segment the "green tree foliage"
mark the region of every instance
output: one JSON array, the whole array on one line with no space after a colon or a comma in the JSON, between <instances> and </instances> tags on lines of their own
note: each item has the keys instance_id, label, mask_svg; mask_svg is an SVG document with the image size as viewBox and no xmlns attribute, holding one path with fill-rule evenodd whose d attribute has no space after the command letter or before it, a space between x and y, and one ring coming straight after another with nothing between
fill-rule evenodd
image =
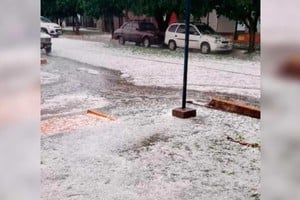
<instances>
[{"instance_id":1,"label":"green tree foliage","mask_svg":"<svg viewBox=\"0 0 300 200\"><path fill-rule=\"evenodd\" d=\"M130 6L130 10L134 12L135 14L140 15L144 14L148 16L154 16L158 24L160 30L163 31L167 28L169 20L171 16L172 12L174 12L178 15L184 14L183 13L184 5L184 1L182 0L137 0L135 1Z\"/></svg>"},{"instance_id":2,"label":"green tree foliage","mask_svg":"<svg viewBox=\"0 0 300 200\"><path fill-rule=\"evenodd\" d=\"M83 13L82 4L82 0L41 0L41 14L44 16L51 18L56 18L74 17L78 15L76 14L81 14Z\"/></svg>"},{"instance_id":3,"label":"green tree foliage","mask_svg":"<svg viewBox=\"0 0 300 200\"><path fill-rule=\"evenodd\" d=\"M123 14L123 10L125 10L126 6L126 0L81 0L84 2L82 3L85 14L92 17L97 18L95 19L104 18L109 19L111 30L113 34L114 28L114 24L113 17L116 16L122 16Z\"/></svg>"},{"instance_id":4,"label":"green tree foliage","mask_svg":"<svg viewBox=\"0 0 300 200\"><path fill-rule=\"evenodd\" d=\"M53 20L58 20L56 19L60 18L60 14L61 15L57 6L56 1L57 0L41 0L41 15L44 16L51 18Z\"/></svg>"},{"instance_id":5,"label":"green tree foliage","mask_svg":"<svg viewBox=\"0 0 300 200\"><path fill-rule=\"evenodd\" d=\"M56 0L57 8L61 13L62 13L63 17L74 17L78 15L76 14L81 14L83 13L82 4L82 0Z\"/></svg>"},{"instance_id":6,"label":"green tree foliage","mask_svg":"<svg viewBox=\"0 0 300 200\"><path fill-rule=\"evenodd\" d=\"M83 0L83 7L86 15L93 17L98 18L105 16L107 17L110 16L121 16L123 12L124 6L124 1L120 0Z\"/></svg>"},{"instance_id":7,"label":"green tree foliage","mask_svg":"<svg viewBox=\"0 0 300 200\"><path fill-rule=\"evenodd\" d=\"M218 14L219 15L223 15L229 18L230 19L235 20L241 22L245 24L249 31L249 36L250 36L248 52L253 52L255 49L255 35L257 31L257 27L258 21L260 18L260 0L211 0L210 3L216 10Z\"/></svg>"},{"instance_id":8,"label":"green tree foliage","mask_svg":"<svg viewBox=\"0 0 300 200\"><path fill-rule=\"evenodd\" d=\"M64 18L69 17L73 17L73 31L74 29L74 24L76 24L76 31L78 31L79 27L77 14L83 14L82 4L82 0L41 0L41 13L42 15L50 18L53 20L58 21L58 19L61 19L61 22Z\"/></svg>"},{"instance_id":9,"label":"green tree foliage","mask_svg":"<svg viewBox=\"0 0 300 200\"><path fill-rule=\"evenodd\" d=\"M184 18L185 4L186 0L41 0L42 10L42 15L56 19L60 18L69 17L71 16L77 18L77 14L81 14L84 12L86 15L97 18L104 17L110 20L111 28L113 32L113 16L122 16L132 10L137 15L141 15L154 16L158 24L158 26L161 31L165 31L168 25L172 12L175 12L180 18ZM249 52L254 51L255 43L255 36L257 24L260 17L260 0L191 0L191 13L197 18L207 15L211 10L216 9L218 15L224 15L230 19L244 23L249 30L250 39L249 42Z\"/></svg>"},{"instance_id":10,"label":"green tree foliage","mask_svg":"<svg viewBox=\"0 0 300 200\"><path fill-rule=\"evenodd\" d=\"M184 19L185 11L185 0L128 0L129 2L133 2L135 3L131 3L129 7L131 11L133 11L135 14L140 15L144 14L148 16L154 16L158 24L159 28L161 31L165 31L167 27L172 13L176 13L179 18ZM206 0L191 0L191 14L198 18L204 16L210 11L212 10L212 5L208 3L210 1Z\"/></svg>"},{"instance_id":11,"label":"green tree foliage","mask_svg":"<svg viewBox=\"0 0 300 200\"><path fill-rule=\"evenodd\" d=\"M99 18L103 17L110 20L111 28L113 28L113 16L120 16L124 15L127 16L128 11L133 11L137 15L141 15L154 16L158 24L158 26L161 31L165 31L168 25L172 12L175 12L180 18L184 18L185 0L41 0L42 8L42 14L49 17L57 19L71 16L75 17L79 12L80 14L83 12L87 15L95 18ZM196 16L202 16L206 14L208 10L206 7L206 0L192 0L192 13Z\"/></svg>"},{"instance_id":12,"label":"green tree foliage","mask_svg":"<svg viewBox=\"0 0 300 200\"><path fill-rule=\"evenodd\" d=\"M214 9L214 5L208 0L191 0L191 13L192 13L194 17L199 18L205 16L211 11Z\"/></svg>"}]
</instances>

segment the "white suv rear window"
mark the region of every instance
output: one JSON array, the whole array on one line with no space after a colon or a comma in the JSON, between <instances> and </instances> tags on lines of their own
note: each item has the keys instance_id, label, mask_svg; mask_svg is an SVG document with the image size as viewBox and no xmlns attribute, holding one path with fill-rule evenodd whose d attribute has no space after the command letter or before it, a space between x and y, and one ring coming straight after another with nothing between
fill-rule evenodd
<instances>
[{"instance_id":1,"label":"white suv rear window","mask_svg":"<svg viewBox=\"0 0 300 200\"><path fill-rule=\"evenodd\" d=\"M177 28L177 33L181 33L184 34L185 32L185 25L180 25L178 29Z\"/></svg>"},{"instance_id":2,"label":"white suv rear window","mask_svg":"<svg viewBox=\"0 0 300 200\"><path fill-rule=\"evenodd\" d=\"M167 30L170 32L175 32L177 27L177 25L173 25Z\"/></svg>"}]
</instances>

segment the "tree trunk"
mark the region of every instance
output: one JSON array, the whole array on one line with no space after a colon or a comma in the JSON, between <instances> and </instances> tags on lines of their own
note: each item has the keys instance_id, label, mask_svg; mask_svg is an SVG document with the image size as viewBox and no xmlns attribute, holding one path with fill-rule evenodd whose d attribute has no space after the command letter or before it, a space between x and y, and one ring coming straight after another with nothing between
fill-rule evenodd
<instances>
[{"instance_id":1,"label":"tree trunk","mask_svg":"<svg viewBox=\"0 0 300 200\"><path fill-rule=\"evenodd\" d=\"M59 23L59 24L62 28L63 19L61 18L60 18Z\"/></svg>"},{"instance_id":2,"label":"tree trunk","mask_svg":"<svg viewBox=\"0 0 300 200\"><path fill-rule=\"evenodd\" d=\"M129 19L129 11L130 10L126 9L125 14L125 20L128 21Z\"/></svg>"},{"instance_id":3,"label":"tree trunk","mask_svg":"<svg viewBox=\"0 0 300 200\"><path fill-rule=\"evenodd\" d=\"M234 36L233 37L233 38L235 42L238 38L238 30L237 32L238 25L238 21L236 21L235 26Z\"/></svg>"},{"instance_id":4,"label":"tree trunk","mask_svg":"<svg viewBox=\"0 0 300 200\"><path fill-rule=\"evenodd\" d=\"M118 17L119 23L118 24L118 28L120 28L122 26L123 22L123 18L122 17Z\"/></svg>"},{"instance_id":5,"label":"tree trunk","mask_svg":"<svg viewBox=\"0 0 300 200\"><path fill-rule=\"evenodd\" d=\"M161 15L156 15L155 17L158 27L159 30L162 31L163 31L164 27L164 23L163 16Z\"/></svg>"},{"instance_id":6,"label":"tree trunk","mask_svg":"<svg viewBox=\"0 0 300 200\"><path fill-rule=\"evenodd\" d=\"M210 25L209 20L210 22L210 15L211 14L207 13L207 20L206 18L207 22L207 25Z\"/></svg>"},{"instance_id":7,"label":"tree trunk","mask_svg":"<svg viewBox=\"0 0 300 200\"><path fill-rule=\"evenodd\" d=\"M155 15L156 23L157 21L158 28L161 32L165 32L169 24L168 24L170 20L171 16L171 13L170 13L166 15L166 19L164 21L164 16L161 14L159 14Z\"/></svg>"},{"instance_id":8,"label":"tree trunk","mask_svg":"<svg viewBox=\"0 0 300 200\"><path fill-rule=\"evenodd\" d=\"M75 32L75 20L73 15L72 20L72 24L73 32Z\"/></svg>"},{"instance_id":9,"label":"tree trunk","mask_svg":"<svg viewBox=\"0 0 300 200\"><path fill-rule=\"evenodd\" d=\"M259 15L255 16L253 17L255 18L252 18L244 19L244 23L248 29L249 33L249 41L248 52L251 53L255 51L255 38L257 30L257 26L259 17Z\"/></svg>"},{"instance_id":10,"label":"tree trunk","mask_svg":"<svg viewBox=\"0 0 300 200\"><path fill-rule=\"evenodd\" d=\"M256 24L252 24L250 25L249 34L249 45L248 52L251 53L255 51L255 44L256 28Z\"/></svg>"},{"instance_id":11,"label":"tree trunk","mask_svg":"<svg viewBox=\"0 0 300 200\"><path fill-rule=\"evenodd\" d=\"M75 30L76 34L80 35L79 34L79 30L80 28L79 23L77 15L75 18L76 32Z\"/></svg>"},{"instance_id":12,"label":"tree trunk","mask_svg":"<svg viewBox=\"0 0 300 200\"><path fill-rule=\"evenodd\" d=\"M167 28L168 28L171 17L172 13L170 13L166 15L166 18L164 30L165 32ZM176 12L176 14L177 14L177 13Z\"/></svg>"},{"instance_id":13,"label":"tree trunk","mask_svg":"<svg viewBox=\"0 0 300 200\"><path fill-rule=\"evenodd\" d=\"M110 25L111 36L113 37L114 31L114 16L113 15L109 17L109 21Z\"/></svg>"}]
</instances>

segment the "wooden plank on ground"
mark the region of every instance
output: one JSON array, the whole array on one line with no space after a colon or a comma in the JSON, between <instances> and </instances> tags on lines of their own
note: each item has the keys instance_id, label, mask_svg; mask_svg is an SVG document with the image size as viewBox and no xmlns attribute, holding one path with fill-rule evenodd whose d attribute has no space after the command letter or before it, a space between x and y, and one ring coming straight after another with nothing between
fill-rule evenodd
<instances>
[{"instance_id":1,"label":"wooden plank on ground","mask_svg":"<svg viewBox=\"0 0 300 200\"><path fill-rule=\"evenodd\" d=\"M256 118L260 119L260 109L259 109L255 107L242 104L231 101L215 98L213 98L206 107L215 109L229 112L239 114Z\"/></svg>"},{"instance_id":2,"label":"wooden plank on ground","mask_svg":"<svg viewBox=\"0 0 300 200\"><path fill-rule=\"evenodd\" d=\"M107 119L115 121L116 119L116 118L112 116L105 113L103 113L97 110L93 109L89 109L87 112L87 114L89 114L104 118L108 118Z\"/></svg>"}]
</instances>

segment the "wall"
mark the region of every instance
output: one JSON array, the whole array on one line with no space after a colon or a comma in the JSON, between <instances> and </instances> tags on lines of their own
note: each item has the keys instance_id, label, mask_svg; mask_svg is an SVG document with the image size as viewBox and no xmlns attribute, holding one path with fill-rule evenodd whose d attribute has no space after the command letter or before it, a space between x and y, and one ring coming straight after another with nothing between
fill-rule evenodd
<instances>
[{"instance_id":1,"label":"wall","mask_svg":"<svg viewBox=\"0 0 300 200\"><path fill-rule=\"evenodd\" d=\"M227 18L223 16L220 16L218 19L217 27L216 31L220 33L234 33L235 29L236 22L232 20L230 20Z\"/></svg>"},{"instance_id":2,"label":"wall","mask_svg":"<svg viewBox=\"0 0 300 200\"><path fill-rule=\"evenodd\" d=\"M154 17L148 17L144 15L140 16L137 16L132 13L133 12L128 12L128 18L126 17L115 17L113 18L114 22L114 28L115 30L122 26L123 23L127 21L134 20L146 20L146 21L154 23L154 24L157 28L157 23ZM110 32L110 27L108 23L109 23L109 21L105 19L99 19L97 22L97 29L99 29L101 33L102 32Z\"/></svg>"},{"instance_id":3,"label":"wall","mask_svg":"<svg viewBox=\"0 0 300 200\"><path fill-rule=\"evenodd\" d=\"M211 26L216 32L225 33L233 33L235 29L235 21L230 20L227 18L223 16L220 16L219 19L215 10L214 10L208 14L208 18L209 18L208 22L209 26ZM207 16L201 18L201 22L206 23L207 23Z\"/></svg>"},{"instance_id":4,"label":"wall","mask_svg":"<svg viewBox=\"0 0 300 200\"><path fill-rule=\"evenodd\" d=\"M208 14L209 15L201 18L200 19L202 23L205 23L212 27L215 31L216 30L218 26L218 20L217 15L215 10L214 10ZM207 17L209 19L208 22L207 24Z\"/></svg>"}]
</instances>

